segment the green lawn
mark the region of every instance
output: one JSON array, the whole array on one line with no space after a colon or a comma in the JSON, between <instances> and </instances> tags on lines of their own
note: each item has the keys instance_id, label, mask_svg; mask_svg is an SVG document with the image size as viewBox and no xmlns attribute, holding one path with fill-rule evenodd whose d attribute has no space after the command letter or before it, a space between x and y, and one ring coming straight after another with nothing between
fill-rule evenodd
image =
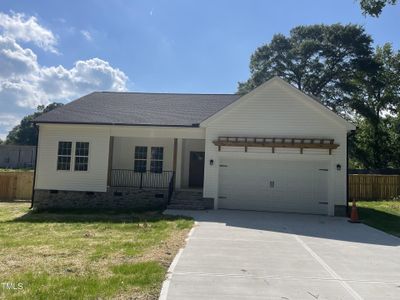
<instances>
[{"instance_id":1,"label":"green lawn","mask_svg":"<svg viewBox=\"0 0 400 300\"><path fill-rule=\"evenodd\" d=\"M124 214L74 213L33 213L29 212L27 203L0 203L0 299L122 299L156 299L158 295L168 267L177 251L183 244L187 233L193 225L193 221L180 217L164 216L157 212L141 214L129 213ZM9 289L12 285L16 289Z\"/></svg>"},{"instance_id":2,"label":"green lawn","mask_svg":"<svg viewBox=\"0 0 400 300\"><path fill-rule=\"evenodd\" d=\"M359 216L362 222L366 224L386 232L393 235L400 237L400 200L394 200L392 201L357 201L357 206L359 210Z\"/></svg>"}]
</instances>

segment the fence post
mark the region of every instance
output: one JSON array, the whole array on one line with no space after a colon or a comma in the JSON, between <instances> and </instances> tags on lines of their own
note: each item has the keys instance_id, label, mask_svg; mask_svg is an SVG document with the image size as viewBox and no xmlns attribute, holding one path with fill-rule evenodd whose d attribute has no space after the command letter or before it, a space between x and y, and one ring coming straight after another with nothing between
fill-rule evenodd
<instances>
[{"instance_id":1,"label":"fence post","mask_svg":"<svg viewBox=\"0 0 400 300\"><path fill-rule=\"evenodd\" d=\"M143 175L144 172L140 172L140 189L142 189Z\"/></svg>"}]
</instances>

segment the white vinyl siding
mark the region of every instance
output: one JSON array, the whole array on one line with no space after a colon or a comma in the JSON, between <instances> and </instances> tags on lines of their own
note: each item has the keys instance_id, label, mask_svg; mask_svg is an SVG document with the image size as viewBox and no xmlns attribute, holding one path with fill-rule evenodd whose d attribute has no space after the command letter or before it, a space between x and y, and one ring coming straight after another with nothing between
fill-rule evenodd
<instances>
[{"instance_id":1,"label":"white vinyl siding","mask_svg":"<svg viewBox=\"0 0 400 300\"><path fill-rule=\"evenodd\" d=\"M81 126L58 125L42 124L40 127L36 181L35 188L40 189L66 190L77 191L106 191L107 185L108 155L109 149L109 136L108 131L101 127ZM86 142L90 144L88 153L89 161L88 171L74 171L75 166L71 160L70 171L57 171L58 149L59 141L65 141L72 142L72 157L76 156L75 153L76 142Z\"/></svg>"}]
</instances>

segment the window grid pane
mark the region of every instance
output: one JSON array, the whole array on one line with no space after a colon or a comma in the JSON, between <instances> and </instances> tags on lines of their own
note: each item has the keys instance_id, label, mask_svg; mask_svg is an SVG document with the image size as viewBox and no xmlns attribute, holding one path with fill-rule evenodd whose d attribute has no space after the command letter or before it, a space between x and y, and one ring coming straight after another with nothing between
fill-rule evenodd
<instances>
[{"instance_id":1,"label":"window grid pane","mask_svg":"<svg viewBox=\"0 0 400 300\"><path fill-rule=\"evenodd\" d=\"M87 171L88 169L88 157L76 157L75 160L75 171Z\"/></svg>"},{"instance_id":2,"label":"window grid pane","mask_svg":"<svg viewBox=\"0 0 400 300\"><path fill-rule=\"evenodd\" d=\"M147 147L143 146L136 146L135 149L135 159L145 159L146 161L147 157Z\"/></svg>"},{"instance_id":3,"label":"window grid pane","mask_svg":"<svg viewBox=\"0 0 400 300\"><path fill-rule=\"evenodd\" d=\"M152 147L151 150L151 159L154 160L163 160L163 147Z\"/></svg>"},{"instance_id":4,"label":"window grid pane","mask_svg":"<svg viewBox=\"0 0 400 300\"><path fill-rule=\"evenodd\" d=\"M152 160L151 163L150 167L150 171L153 173L162 173L163 167L163 161L159 160Z\"/></svg>"},{"instance_id":5,"label":"window grid pane","mask_svg":"<svg viewBox=\"0 0 400 300\"><path fill-rule=\"evenodd\" d=\"M88 156L89 154L89 143L87 142L76 142L76 146L75 153L76 156Z\"/></svg>"},{"instance_id":6,"label":"window grid pane","mask_svg":"<svg viewBox=\"0 0 400 300\"><path fill-rule=\"evenodd\" d=\"M57 170L70 170L71 161L72 147L72 142L61 141L58 143L58 147L57 166Z\"/></svg>"},{"instance_id":7,"label":"window grid pane","mask_svg":"<svg viewBox=\"0 0 400 300\"><path fill-rule=\"evenodd\" d=\"M57 165L57 170L70 170L70 167L71 157L65 156L58 156Z\"/></svg>"},{"instance_id":8,"label":"window grid pane","mask_svg":"<svg viewBox=\"0 0 400 300\"><path fill-rule=\"evenodd\" d=\"M70 156L71 154L72 146L72 142L68 142L60 141L58 144L58 155L65 155Z\"/></svg>"},{"instance_id":9,"label":"window grid pane","mask_svg":"<svg viewBox=\"0 0 400 300\"><path fill-rule=\"evenodd\" d=\"M137 158L134 162L134 171L137 172L146 172L146 160L137 160Z\"/></svg>"}]
</instances>

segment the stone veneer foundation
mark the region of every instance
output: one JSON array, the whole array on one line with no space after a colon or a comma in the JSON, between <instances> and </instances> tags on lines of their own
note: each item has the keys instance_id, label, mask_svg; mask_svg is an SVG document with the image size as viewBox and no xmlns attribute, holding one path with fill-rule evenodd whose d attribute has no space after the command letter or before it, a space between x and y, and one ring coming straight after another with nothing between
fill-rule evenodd
<instances>
[{"instance_id":1,"label":"stone veneer foundation","mask_svg":"<svg viewBox=\"0 0 400 300\"><path fill-rule=\"evenodd\" d=\"M90 192L74 191L52 190L35 190L33 208L37 210L64 209L82 209L105 210L155 210L164 209L168 202L168 190L162 189L148 189L126 188L119 188L109 187L106 192Z\"/></svg>"}]
</instances>

